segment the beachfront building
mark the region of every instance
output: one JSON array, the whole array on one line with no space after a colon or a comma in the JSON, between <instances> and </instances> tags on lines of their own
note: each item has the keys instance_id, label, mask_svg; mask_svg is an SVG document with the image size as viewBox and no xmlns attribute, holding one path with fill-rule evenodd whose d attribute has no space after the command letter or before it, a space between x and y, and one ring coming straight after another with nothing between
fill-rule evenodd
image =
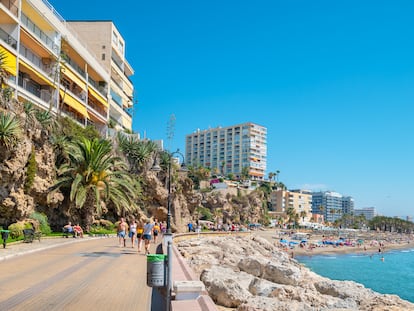
<instances>
[{"instance_id":1,"label":"beachfront building","mask_svg":"<svg viewBox=\"0 0 414 311\"><path fill-rule=\"evenodd\" d=\"M255 180L263 180L265 175L267 155L267 128L253 123L244 123L224 128L220 127L204 130L199 130L186 136L186 149L185 156L187 165L200 165L205 167L209 167L214 174L226 176L232 174L236 177L242 177L243 170L246 170L250 179Z\"/></svg>"},{"instance_id":2,"label":"beachfront building","mask_svg":"<svg viewBox=\"0 0 414 311\"><path fill-rule=\"evenodd\" d=\"M354 214L354 200L352 197L348 196L344 196L342 199L342 213L345 214L351 215Z\"/></svg>"},{"instance_id":3,"label":"beachfront building","mask_svg":"<svg viewBox=\"0 0 414 311\"><path fill-rule=\"evenodd\" d=\"M336 192L330 191L312 192L312 213L316 214L320 214L324 216L325 221L329 222L333 222L338 219L342 217L342 215L348 213L348 211L353 210L353 201L352 197L347 196L345 197L341 194Z\"/></svg>"},{"instance_id":4,"label":"beachfront building","mask_svg":"<svg viewBox=\"0 0 414 311\"><path fill-rule=\"evenodd\" d=\"M270 216L275 219L281 218L286 219L288 216L289 208L293 209L293 213L297 214L300 224L306 223L310 221L312 217L312 193L307 190L285 190L279 189L271 192L271 211L268 212Z\"/></svg>"},{"instance_id":5,"label":"beachfront building","mask_svg":"<svg viewBox=\"0 0 414 311\"><path fill-rule=\"evenodd\" d=\"M111 75L99 62L87 44L49 3L45 0L0 1L0 51L5 57L5 69L9 74L8 86L12 89L16 99L22 102L31 102L38 108L42 110L49 110L53 113L69 117L83 126L92 125L102 134L106 134L109 121L109 84L111 80Z\"/></svg>"},{"instance_id":6,"label":"beachfront building","mask_svg":"<svg viewBox=\"0 0 414 311\"><path fill-rule=\"evenodd\" d=\"M375 207L363 207L365 208L355 209L354 210L354 215L357 216L363 215L367 220L372 220L377 214Z\"/></svg>"},{"instance_id":7,"label":"beachfront building","mask_svg":"<svg viewBox=\"0 0 414 311\"><path fill-rule=\"evenodd\" d=\"M130 78L134 73L133 69L126 59L125 51L126 45L125 41L115 26L112 21L69 21L68 24L73 28L83 41L88 43L88 46L97 57L99 62L110 76L109 89L109 117L110 121L115 128L122 130L132 130L132 112L134 101L134 89Z\"/></svg>"}]
</instances>

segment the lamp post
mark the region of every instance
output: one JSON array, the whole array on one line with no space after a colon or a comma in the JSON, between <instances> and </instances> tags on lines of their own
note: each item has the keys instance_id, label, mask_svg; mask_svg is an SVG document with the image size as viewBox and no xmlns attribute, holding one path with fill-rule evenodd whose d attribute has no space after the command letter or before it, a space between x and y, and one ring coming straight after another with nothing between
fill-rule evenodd
<instances>
[{"instance_id":1,"label":"lamp post","mask_svg":"<svg viewBox=\"0 0 414 311\"><path fill-rule=\"evenodd\" d=\"M164 245L167 249L167 289L166 306L166 310L169 311L170 309L171 298L172 284L172 241L171 218L171 210L172 190L171 186L172 180L171 174L172 168L172 160L174 155L178 155L182 158L182 162L181 166L180 171L183 172L187 171L184 161L184 156L178 149L173 152L165 152L168 156L168 180L167 178L168 185L167 208L167 223L166 232L164 235ZM161 167L156 163L151 170L157 172L161 171Z\"/></svg>"}]
</instances>

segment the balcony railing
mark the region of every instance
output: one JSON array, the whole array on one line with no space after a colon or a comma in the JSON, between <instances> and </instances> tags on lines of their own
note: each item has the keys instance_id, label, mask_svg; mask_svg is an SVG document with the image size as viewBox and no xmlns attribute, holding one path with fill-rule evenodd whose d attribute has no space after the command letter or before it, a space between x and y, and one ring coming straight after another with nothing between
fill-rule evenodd
<instances>
[{"instance_id":1,"label":"balcony railing","mask_svg":"<svg viewBox=\"0 0 414 311\"><path fill-rule=\"evenodd\" d=\"M60 52L59 51L59 46L55 44L53 40L47 35L31 20L24 14L22 13L21 19L23 24L37 37L44 43L53 51L56 53Z\"/></svg>"},{"instance_id":2,"label":"balcony railing","mask_svg":"<svg viewBox=\"0 0 414 311\"><path fill-rule=\"evenodd\" d=\"M82 77L86 78L86 72L72 59L66 54L62 53L62 57L64 61L64 63L68 65L81 75Z\"/></svg>"},{"instance_id":3,"label":"balcony railing","mask_svg":"<svg viewBox=\"0 0 414 311\"><path fill-rule=\"evenodd\" d=\"M18 81L18 85L35 96L41 99L45 102L50 102L51 98L52 98L49 90L47 89L42 89L40 85L32 80L24 78L20 75L19 76Z\"/></svg>"},{"instance_id":4,"label":"balcony railing","mask_svg":"<svg viewBox=\"0 0 414 311\"><path fill-rule=\"evenodd\" d=\"M110 93L112 98L121 108L122 106L122 99L120 95L116 93L112 88L110 91Z\"/></svg>"},{"instance_id":5,"label":"balcony railing","mask_svg":"<svg viewBox=\"0 0 414 311\"><path fill-rule=\"evenodd\" d=\"M17 48L17 40L15 39L11 36L4 30L1 27L0 30L0 38L10 46L14 49L16 50Z\"/></svg>"},{"instance_id":6,"label":"balcony railing","mask_svg":"<svg viewBox=\"0 0 414 311\"><path fill-rule=\"evenodd\" d=\"M102 85L94 80L90 77L88 77L88 81L90 85L94 86L104 98L107 98L107 94L106 93L107 89L106 87L106 82L104 82L105 85Z\"/></svg>"},{"instance_id":7,"label":"balcony railing","mask_svg":"<svg viewBox=\"0 0 414 311\"><path fill-rule=\"evenodd\" d=\"M90 96L88 99L88 106L91 108L104 118L106 119L107 117L107 112L100 106L94 102L93 101Z\"/></svg>"},{"instance_id":8,"label":"balcony railing","mask_svg":"<svg viewBox=\"0 0 414 311\"><path fill-rule=\"evenodd\" d=\"M20 55L24 57L31 62L34 66L42 71L48 75L48 76L52 74L52 66L51 64L45 65L44 62L41 57L40 57L32 50L26 46L21 43L20 44Z\"/></svg>"},{"instance_id":9,"label":"balcony railing","mask_svg":"<svg viewBox=\"0 0 414 311\"><path fill-rule=\"evenodd\" d=\"M13 0L0 0L0 4L1 3L10 10L11 13L17 17L18 15L18 7L16 3L19 1Z\"/></svg>"}]
</instances>

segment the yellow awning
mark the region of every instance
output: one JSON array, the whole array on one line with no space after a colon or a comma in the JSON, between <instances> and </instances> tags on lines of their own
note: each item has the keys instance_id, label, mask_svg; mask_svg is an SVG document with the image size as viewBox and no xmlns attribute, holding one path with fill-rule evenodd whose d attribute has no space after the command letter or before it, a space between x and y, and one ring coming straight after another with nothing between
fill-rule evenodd
<instances>
[{"instance_id":1,"label":"yellow awning","mask_svg":"<svg viewBox=\"0 0 414 311\"><path fill-rule=\"evenodd\" d=\"M90 92L92 96L96 99L102 104L106 107L110 106L108 105L108 101L102 96L95 91L91 88L89 87L88 91Z\"/></svg>"},{"instance_id":2,"label":"yellow awning","mask_svg":"<svg viewBox=\"0 0 414 311\"><path fill-rule=\"evenodd\" d=\"M60 94L63 99L64 103L65 103L71 107L84 116L89 118L86 106L85 106L78 101L73 97L70 95L66 93L66 94L61 90L60 89Z\"/></svg>"},{"instance_id":3,"label":"yellow awning","mask_svg":"<svg viewBox=\"0 0 414 311\"><path fill-rule=\"evenodd\" d=\"M85 90L86 90L86 83L81 80L71 69L66 66L62 65L62 71L64 75L68 77L68 78L74 82L80 87Z\"/></svg>"},{"instance_id":4,"label":"yellow awning","mask_svg":"<svg viewBox=\"0 0 414 311\"><path fill-rule=\"evenodd\" d=\"M38 71L38 69L34 68L30 65L20 59L19 62L21 64L28 69L32 71L33 75L34 74L49 85L51 86L55 86L53 84L48 78Z\"/></svg>"},{"instance_id":5,"label":"yellow awning","mask_svg":"<svg viewBox=\"0 0 414 311\"><path fill-rule=\"evenodd\" d=\"M4 65L3 65L5 70L14 76L17 76L17 69L16 56L11 53L6 49L4 47L0 46L0 53L5 56L4 61Z\"/></svg>"}]
</instances>

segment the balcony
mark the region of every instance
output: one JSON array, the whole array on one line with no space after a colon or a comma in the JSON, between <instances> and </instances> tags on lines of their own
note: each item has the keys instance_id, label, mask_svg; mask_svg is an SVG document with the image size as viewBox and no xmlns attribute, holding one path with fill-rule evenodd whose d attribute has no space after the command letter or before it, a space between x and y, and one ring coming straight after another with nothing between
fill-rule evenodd
<instances>
[{"instance_id":1,"label":"balcony","mask_svg":"<svg viewBox=\"0 0 414 311\"><path fill-rule=\"evenodd\" d=\"M21 20L24 26L25 25L28 29L31 33L32 33L49 48L56 53L60 52L59 51L59 46L55 44L53 40L47 35L32 21L24 14L22 12Z\"/></svg>"},{"instance_id":2,"label":"balcony","mask_svg":"<svg viewBox=\"0 0 414 311\"><path fill-rule=\"evenodd\" d=\"M7 9L8 8L11 13L17 17L18 15L18 7L17 5L18 1L16 0L0 0L0 3L4 5Z\"/></svg>"},{"instance_id":3,"label":"balcony","mask_svg":"<svg viewBox=\"0 0 414 311\"><path fill-rule=\"evenodd\" d=\"M37 97L45 102L49 103L52 97L48 86L43 86L34 81L27 77L25 77L25 73L19 72L18 83L18 85L33 95Z\"/></svg>"},{"instance_id":4,"label":"balcony","mask_svg":"<svg viewBox=\"0 0 414 311\"><path fill-rule=\"evenodd\" d=\"M54 67L50 64L51 60L49 59L48 58L46 63L45 61L46 59L43 59L37 55L36 55L34 51L22 44L20 44L20 55L24 57L26 59L38 69L43 72L46 76L51 76L52 74L52 67ZM44 64L47 63L49 64Z\"/></svg>"},{"instance_id":5,"label":"balcony","mask_svg":"<svg viewBox=\"0 0 414 311\"><path fill-rule=\"evenodd\" d=\"M17 49L17 40L15 39L11 36L4 30L1 27L0 29L0 39L1 39L5 42L11 47L15 50Z\"/></svg>"},{"instance_id":6,"label":"balcony","mask_svg":"<svg viewBox=\"0 0 414 311\"><path fill-rule=\"evenodd\" d=\"M110 93L112 98L120 107L124 106L122 104L122 100L121 96L112 89L111 88Z\"/></svg>"},{"instance_id":7,"label":"balcony","mask_svg":"<svg viewBox=\"0 0 414 311\"><path fill-rule=\"evenodd\" d=\"M88 83L93 86L96 90L98 90L101 95L105 98L107 98L107 93L106 82L103 81L97 82L90 77L88 75Z\"/></svg>"},{"instance_id":8,"label":"balcony","mask_svg":"<svg viewBox=\"0 0 414 311\"><path fill-rule=\"evenodd\" d=\"M66 54L63 54L62 52L62 57L64 61L65 64L68 65L77 72L84 78L86 79L86 74L84 70L73 60Z\"/></svg>"}]
</instances>

